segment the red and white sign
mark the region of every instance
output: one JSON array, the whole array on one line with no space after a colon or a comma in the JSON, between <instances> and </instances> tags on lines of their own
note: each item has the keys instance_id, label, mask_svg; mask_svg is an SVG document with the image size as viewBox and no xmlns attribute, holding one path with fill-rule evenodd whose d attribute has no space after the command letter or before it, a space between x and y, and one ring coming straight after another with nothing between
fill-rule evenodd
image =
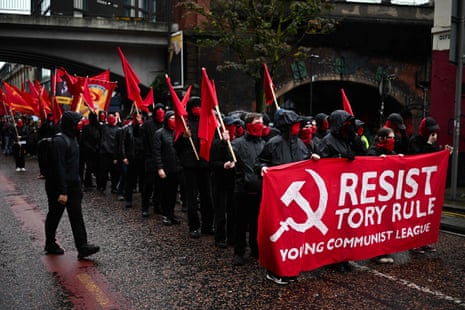
<instances>
[{"instance_id":1,"label":"red and white sign","mask_svg":"<svg viewBox=\"0 0 465 310\"><path fill-rule=\"evenodd\" d=\"M263 188L258 227L258 239L260 264L270 271L281 276L297 276L300 272L312 270L325 265L344 261L366 259L380 255L402 251L436 242L438 237L443 201L449 154L448 150L434 153L413 156L359 157L352 161L345 159L322 159L318 161L309 160L270 168L263 178Z\"/></svg>"}]
</instances>

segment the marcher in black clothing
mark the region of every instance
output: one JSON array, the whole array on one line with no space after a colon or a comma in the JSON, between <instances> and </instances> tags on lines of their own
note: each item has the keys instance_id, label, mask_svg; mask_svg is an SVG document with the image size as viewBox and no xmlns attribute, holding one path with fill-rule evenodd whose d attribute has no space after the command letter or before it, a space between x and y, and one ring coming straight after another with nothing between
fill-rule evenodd
<instances>
[{"instance_id":1,"label":"marcher in black clothing","mask_svg":"<svg viewBox=\"0 0 465 310\"><path fill-rule=\"evenodd\" d=\"M323 158L346 158L350 160L354 160L356 155L367 155L358 147L354 147L354 145L361 146L356 142L357 136L355 126L355 118L347 112L343 110L335 110L329 115L330 133L323 138L319 144L317 152ZM351 271L353 270L352 265L348 262L344 262L331 265L332 268L340 272Z\"/></svg>"},{"instance_id":2,"label":"marcher in black clothing","mask_svg":"<svg viewBox=\"0 0 465 310\"><path fill-rule=\"evenodd\" d=\"M48 254L63 254L64 250L56 243L56 230L65 209L67 210L72 230L75 243L78 253L78 258L84 258L99 251L99 247L88 243L87 238L87 234L83 218L81 205L82 195L81 183L79 173L79 145L76 138L77 130L77 125L81 118L81 114L76 112L67 111L63 115L61 122L61 128L62 136L55 136L52 141L52 149L53 156L50 160L54 165L52 166L53 178L47 178L45 185L48 201L49 210L46 217L45 224L45 233L46 237L45 250Z\"/></svg>"},{"instance_id":3,"label":"marcher in black clothing","mask_svg":"<svg viewBox=\"0 0 465 310\"><path fill-rule=\"evenodd\" d=\"M41 143L41 140L49 138L55 135L57 129L56 128L53 118L53 114L49 113L46 120L42 124L39 129L39 133L38 154L42 153L42 154L47 151L47 143ZM38 162L40 174L39 174L38 178L43 179L44 177L43 168L45 165L44 161L46 158L46 156L38 156Z\"/></svg>"},{"instance_id":4,"label":"marcher in black clothing","mask_svg":"<svg viewBox=\"0 0 465 310\"><path fill-rule=\"evenodd\" d=\"M175 147L183 169L186 182L185 186L188 215L189 234L191 238L200 238L200 227L202 233L212 235L213 233L213 213L210 168L208 164L202 159L197 159L189 139L191 137L198 155L199 151L199 144L198 131L200 111L200 97L191 97L188 102L186 109L188 113L187 125L189 130L184 133L175 143ZM198 198L200 201L200 211L201 219L199 219L198 210Z\"/></svg>"},{"instance_id":5,"label":"marcher in black clothing","mask_svg":"<svg viewBox=\"0 0 465 310\"><path fill-rule=\"evenodd\" d=\"M374 140L374 142L367 152L367 156L379 156L384 157L387 155L395 155L396 153L394 149L395 145L395 133L391 128L387 127L382 127L378 132ZM387 255L383 255L375 257L375 261L380 264L391 264L394 262L394 258L389 254Z\"/></svg>"},{"instance_id":6,"label":"marcher in black clothing","mask_svg":"<svg viewBox=\"0 0 465 310\"><path fill-rule=\"evenodd\" d=\"M280 130L280 134L271 138L265 145L261 153L259 154L256 167L261 173L263 175L267 173L269 167L303 160L311 158L317 161L320 157L315 153L310 153L307 147L304 143L298 136L300 129L300 123L302 118L293 111L282 109L278 109L275 114L274 121L275 126ZM284 277L280 275L277 275L267 270L266 278L278 284L284 285L296 280L296 277Z\"/></svg>"},{"instance_id":7,"label":"marcher in black clothing","mask_svg":"<svg viewBox=\"0 0 465 310\"><path fill-rule=\"evenodd\" d=\"M83 182L85 188L89 189L95 186L92 179L94 174L95 176L97 170L98 158L98 154L100 142L101 134L101 128L97 118L96 114L91 112L89 115L89 123L83 127L81 141L82 153L84 157L85 172L81 170L81 177L84 177Z\"/></svg>"},{"instance_id":8,"label":"marcher in black clothing","mask_svg":"<svg viewBox=\"0 0 465 310\"><path fill-rule=\"evenodd\" d=\"M435 152L440 151L442 147L437 140L437 134L440 128L435 119L431 117L426 117L421 120L418 130L418 134L413 136L410 138L408 150L409 150L409 154L421 154ZM411 250L413 252L417 254L423 254L426 252L436 252L436 248L432 245L427 245L420 248L415 248ZM453 152L453 147L446 144L444 148L451 153Z\"/></svg>"},{"instance_id":9,"label":"marcher in black clothing","mask_svg":"<svg viewBox=\"0 0 465 310\"><path fill-rule=\"evenodd\" d=\"M323 113L319 113L315 116L316 128L317 128L316 132L313 137L313 142L315 147L318 147L317 146L323 138L325 136L329 133L329 123L328 119L329 117L327 114Z\"/></svg>"},{"instance_id":10,"label":"marcher in black clothing","mask_svg":"<svg viewBox=\"0 0 465 310\"><path fill-rule=\"evenodd\" d=\"M235 174L234 225L234 249L233 266L242 266L245 262L244 256L248 242L251 252L250 257L258 258L257 231L258 217L261 195L261 179L259 175L255 170L255 163L266 142L262 139L263 125L263 118L262 114L256 113L248 113L245 118L246 133L241 137L237 138L232 141L233 148L237 161L235 169L236 175ZM247 241L247 230L249 233L249 237Z\"/></svg>"},{"instance_id":11,"label":"marcher in black clothing","mask_svg":"<svg viewBox=\"0 0 465 310\"><path fill-rule=\"evenodd\" d=\"M10 137L11 141L13 141L13 155L15 160L16 172L22 172L26 171L25 165L26 145L28 142L28 137L29 133L28 128L24 123L24 122L20 117L16 122L15 126L11 126Z\"/></svg>"},{"instance_id":12,"label":"marcher in black clothing","mask_svg":"<svg viewBox=\"0 0 465 310\"><path fill-rule=\"evenodd\" d=\"M145 172L144 183L142 190L142 217L149 217L149 211L150 199L152 202L155 213L161 213L160 204L160 191L158 186L160 182L154 161L154 146L153 144L155 132L163 126L165 114L165 107L162 103L157 103L154 108L152 115L152 118L144 122L142 126L144 141Z\"/></svg>"},{"instance_id":13,"label":"marcher in black clothing","mask_svg":"<svg viewBox=\"0 0 465 310\"><path fill-rule=\"evenodd\" d=\"M119 179L119 170L117 165L116 148L115 140L116 138L116 134L119 129L116 125L116 120L114 114L109 114L107 118L108 119L108 123L102 125L101 130L101 136L99 150L99 163L96 177L97 187L101 192L105 191L109 175L110 177L111 193L117 193L117 186Z\"/></svg>"},{"instance_id":14,"label":"marcher in black clothing","mask_svg":"<svg viewBox=\"0 0 465 310\"><path fill-rule=\"evenodd\" d=\"M165 119L163 127L156 131L154 138L154 160L157 172L160 179L159 188L156 189L160 192L161 209L163 216L162 223L168 226L180 223L179 219L175 216L174 212L176 201L178 182L178 175L181 167L174 148L174 131L176 127L174 111L167 111L165 115Z\"/></svg>"},{"instance_id":15,"label":"marcher in black clothing","mask_svg":"<svg viewBox=\"0 0 465 310\"><path fill-rule=\"evenodd\" d=\"M227 131L222 132L222 139L219 139L217 134L215 134L215 139L212 144L210 159L210 164L213 170L212 179L213 198L215 210L215 246L221 248L226 248L229 244L233 245L233 233L234 217L233 213L234 207L234 191L235 173L234 169L235 163L228 145L228 141L233 141L236 126L242 122L239 118L228 116L222 119Z\"/></svg>"},{"instance_id":16,"label":"marcher in black clothing","mask_svg":"<svg viewBox=\"0 0 465 310\"><path fill-rule=\"evenodd\" d=\"M398 113L391 113L387 118L384 127L390 127L394 132L396 137L395 142L395 146L394 150L399 154L407 154L409 145L409 138L406 132L406 127L404 123L403 117Z\"/></svg>"}]
</instances>

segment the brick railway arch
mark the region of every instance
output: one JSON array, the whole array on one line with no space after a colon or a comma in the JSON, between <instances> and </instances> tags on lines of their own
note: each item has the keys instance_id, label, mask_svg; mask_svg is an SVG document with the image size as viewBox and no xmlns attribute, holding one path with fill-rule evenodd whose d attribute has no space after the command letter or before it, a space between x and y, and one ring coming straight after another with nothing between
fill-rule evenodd
<instances>
[{"instance_id":1,"label":"brick railway arch","mask_svg":"<svg viewBox=\"0 0 465 310\"><path fill-rule=\"evenodd\" d=\"M312 95L312 112L310 112L310 79L282 81L275 92L281 107L294 109L300 113L306 115L315 115L321 112L329 114L334 110L343 108L342 101L341 88L343 88L351 104L353 110L356 117L362 119L373 132L382 124L382 117L380 112L382 99L381 99L379 82L374 79L374 75L366 74L356 74L344 75L342 79L340 74L334 73L321 73L313 76ZM393 112L401 113L404 117L405 121L410 129L415 128L416 124L415 119L421 117L423 110L423 99L416 92L411 90L401 78L396 78L396 80L391 82L390 90L384 101L383 118Z\"/></svg>"}]
</instances>

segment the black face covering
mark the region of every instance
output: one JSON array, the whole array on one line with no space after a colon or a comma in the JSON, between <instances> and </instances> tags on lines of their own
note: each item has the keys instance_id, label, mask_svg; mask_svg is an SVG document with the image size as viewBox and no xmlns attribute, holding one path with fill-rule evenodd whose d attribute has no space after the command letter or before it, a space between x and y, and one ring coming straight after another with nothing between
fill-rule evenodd
<instances>
[{"instance_id":1,"label":"black face covering","mask_svg":"<svg viewBox=\"0 0 465 310\"><path fill-rule=\"evenodd\" d=\"M344 124L341 130L342 136L344 140L348 141L352 141L355 139L356 133L355 126L352 124L347 123L345 124Z\"/></svg>"}]
</instances>

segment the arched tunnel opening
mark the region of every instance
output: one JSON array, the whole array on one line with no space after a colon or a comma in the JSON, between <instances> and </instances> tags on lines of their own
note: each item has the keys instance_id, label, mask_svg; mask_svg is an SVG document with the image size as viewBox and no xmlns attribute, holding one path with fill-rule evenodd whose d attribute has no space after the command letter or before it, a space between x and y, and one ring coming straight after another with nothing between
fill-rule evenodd
<instances>
[{"instance_id":1,"label":"arched tunnel opening","mask_svg":"<svg viewBox=\"0 0 465 310\"><path fill-rule=\"evenodd\" d=\"M344 81L315 81L312 86L308 83L295 88L284 94L282 108L292 109L300 114L314 116L319 113L324 113L329 114L333 111L339 109L343 109L341 89L343 89L351 105L355 117L365 122L366 129L372 134L375 134L386 117L391 113L396 112L402 114L406 122L411 118L411 114L404 106L391 96L387 95L384 100L384 105L383 116L381 116L381 110L382 100L378 88L368 85L354 82Z\"/></svg>"}]
</instances>

